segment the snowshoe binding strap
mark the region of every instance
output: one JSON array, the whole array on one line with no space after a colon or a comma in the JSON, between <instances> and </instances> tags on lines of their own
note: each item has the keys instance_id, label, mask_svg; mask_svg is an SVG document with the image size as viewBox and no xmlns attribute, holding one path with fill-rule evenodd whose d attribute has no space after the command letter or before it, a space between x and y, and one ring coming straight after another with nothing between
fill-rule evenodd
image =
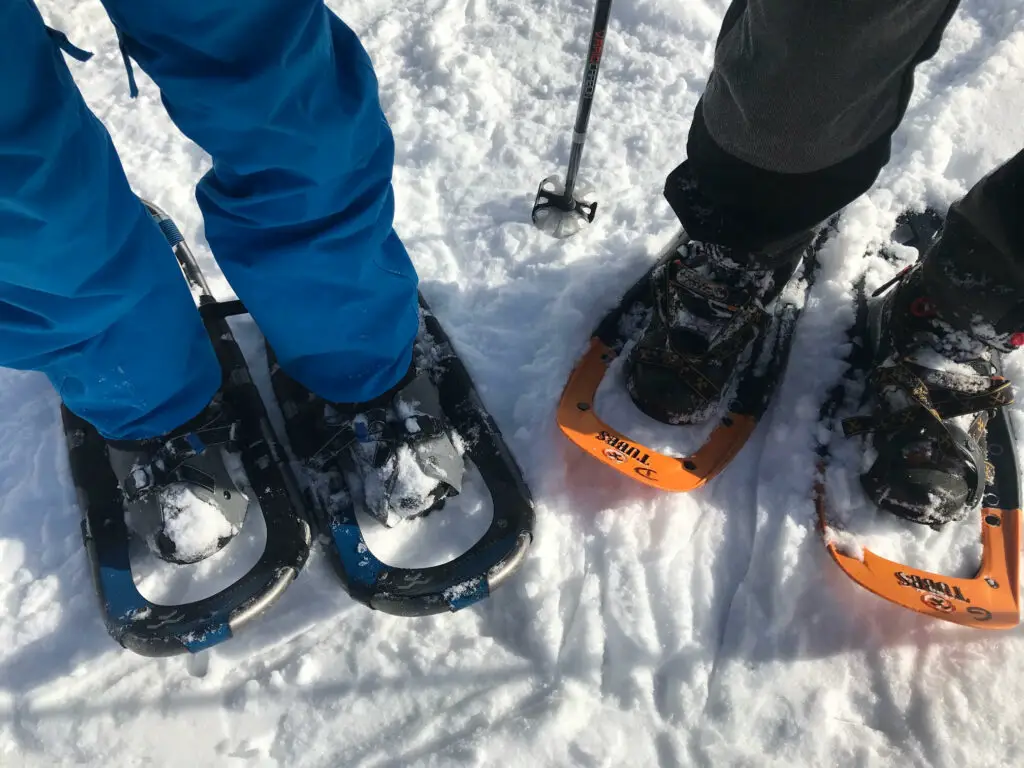
<instances>
[{"instance_id":1,"label":"snowshoe binding strap","mask_svg":"<svg viewBox=\"0 0 1024 768\"><path fill-rule=\"evenodd\" d=\"M874 292L865 317L874 358L866 392L874 394L873 413L843 419L843 430L846 436L874 433L873 443L878 455L871 468L861 476L862 485L876 505L910 521L936 526L959 520L980 503L986 483L985 429L994 412L1013 401L1012 384L999 374L998 353L966 331L954 329L943 320L924 286L920 261L904 269Z\"/></svg>"},{"instance_id":2,"label":"snowshoe binding strap","mask_svg":"<svg viewBox=\"0 0 1024 768\"><path fill-rule=\"evenodd\" d=\"M867 487L877 489L872 495L885 497L884 488L889 483L901 483L901 478L942 489L951 475L963 477L967 490L965 502L958 512L927 512L924 498L918 503L901 502L894 493L885 507L890 511L912 522L939 525L961 519L980 502L987 482L986 452L983 446L985 430L992 412L1014 401L1011 383L1002 377L994 377L992 387L976 393L964 393L942 389L932 394L920 375L926 372L912 364L898 361L893 364L875 368L870 378L877 391L887 388L895 388L904 395L909 407L894 411L878 410L872 415L851 417L843 420L843 431L847 437L869 433L881 433L885 438L874 440L879 455L862 479ZM957 425L954 418L975 414L967 430ZM920 461L912 461L916 446L920 446ZM907 456L912 458L911 466L907 465Z\"/></svg>"},{"instance_id":3,"label":"snowshoe binding strap","mask_svg":"<svg viewBox=\"0 0 1024 768\"><path fill-rule=\"evenodd\" d=\"M709 356L725 358L738 354L755 339L768 314L759 299L749 290L732 288L708 279L676 258L654 271L652 278L655 310L667 329L672 327L672 320L669 316L672 290L682 290L698 301L706 303L716 315L728 320L709 340L695 333L686 333L686 350L681 350L673 341L673 333L668 333L668 346L637 348L635 358L638 362L662 367L677 373L681 382L707 403L717 402L723 396L722 387L703 375L700 364Z\"/></svg>"},{"instance_id":4,"label":"snowshoe binding strap","mask_svg":"<svg viewBox=\"0 0 1024 768\"><path fill-rule=\"evenodd\" d=\"M211 447L222 446L232 449L236 445L237 422L221 423L200 428L170 437L159 444L146 462L136 464L128 475L121 479L121 486L127 499L133 501L141 498L150 492L177 480L192 483L212 490L212 478L186 462Z\"/></svg>"},{"instance_id":5,"label":"snowshoe binding strap","mask_svg":"<svg viewBox=\"0 0 1024 768\"><path fill-rule=\"evenodd\" d=\"M306 460L311 469L322 472L341 466L347 472L360 477L366 511L386 526L394 525L397 520L429 514L446 499L460 494L463 469L462 460L441 418L403 406L402 393L412 393L408 399L417 402L429 402L429 394L423 392L418 377L411 377L396 393L393 402L355 411L325 403L324 425L336 427L321 447ZM424 495L409 493L402 480L403 470L428 477L436 485Z\"/></svg>"},{"instance_id":6,"label":"snowshoe binding strap","mask_svg":"<svg viewBox=\"0 0 1024 768\"><path fill-rule=\"evenodd\" d=\"M697 334L687 334L685 354L695 358L711 355L726 357L742 349L756 337L759 324L766 318L767 313L757 296L750 288L735 288L710 280L684 264L682 260L676 257L653 275L654 303L659 316L669 329L676 325L669 316L673 287L684 292L703 305L718 318L728 320L709 339Z\"/></svg>"},{"instance_id":7,"label":"snowshoe binding strap","mask_svg":"<svg viewBox=\"0 0 1024 768\"><path fill-rule=\"evenodd\" d=\"M1014 403L1014 395L1011 382L1003 377L995 377L993 385L984 391L970 394L944 390L931 395L925 382L915 374L913 364L897 363L890 366L879 367L870 376L878 387L894 386L906 393L915 407L893 412L851 417L844 419L843 424L844 433L847 437L869 432L890 431L905 427L922 425L934 421L941 423L956 417L999 408Z\"/></svg>"},{"instance_id":8,"label":"snowshoe binding strap","mask_svg":"<svg viewBox=\"0 0 1024 768\"><path fill-rule=\"evenodd\" d=\"M401 419L388 420L386 408L380 407L370 409L350 419L338 419L338 429L308 461L312 468L322 470L329 466L356 443L368 444L377 442L377 452L373 459L375 465L380 466L394 450L398 443L411 444L421 443L447 434L440 420L427 414L414 414Z\"/></svg>"}]
</instances>

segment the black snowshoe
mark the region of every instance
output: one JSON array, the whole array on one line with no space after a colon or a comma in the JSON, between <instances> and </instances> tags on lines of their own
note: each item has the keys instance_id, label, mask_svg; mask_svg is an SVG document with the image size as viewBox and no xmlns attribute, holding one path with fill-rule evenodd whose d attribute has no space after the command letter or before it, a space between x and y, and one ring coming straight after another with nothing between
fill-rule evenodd
<instances>
[{"instance_id":1,"label":"black snowshoe","mask_svg":"<svg viewBox=\"0 0 1024 768\"><path fill-rule=\"evenodd\" d=\"M198 304L224 372L222 388L217 400L191 423L165 440L109 445L91 425L65 408L61 408L73 479L78 489L83 515L82 532L107 630L123 647L147 656L163 656L186 652L198 652L223 641L275 602L298 574L307 559L311 537L302 498L226 317L244 311L238 302L217 303L210 294L198 265L173 222L157 206L145 203L170 243ZM241 524L241 501L249 496L257 501L266 524L267 544L257 564L234 584L207 598L183 605L158 605L140 595L131 573L128 516L148 518L156 548L171 559L190 560L168 542L167 524L174 525L174 494L189 494L200 503L212 503L233 517L226 525ZM238 455L241 473L227 470L221 447ZM241 498L234 494L243 485Z\"/></svg>"},{"instance_id":2,"label":"black snowshoe","mask_svg":"<svg viewBox=\"0 0 1024 768\"><path fill-rule=\"evenodd\" d=\"M305 470L308 497L330 546L331 560L349 594L367 605L392 614L414 616L460 610L486 597L518 567L531 541L534 516L532 498L515 461L442 328L420 296L420 326L410 371L392 390L369 404L337 404L324 401L287 376L270 358L273 384L293 450ZM360 529L356 511L360 508L385 525L434 511L459 492L465 462L472 463L481 474L493 500L493 521L475 546L452 561L434 567L406 568L388 566L372 554Z\"/></svg>"}]
</instances>

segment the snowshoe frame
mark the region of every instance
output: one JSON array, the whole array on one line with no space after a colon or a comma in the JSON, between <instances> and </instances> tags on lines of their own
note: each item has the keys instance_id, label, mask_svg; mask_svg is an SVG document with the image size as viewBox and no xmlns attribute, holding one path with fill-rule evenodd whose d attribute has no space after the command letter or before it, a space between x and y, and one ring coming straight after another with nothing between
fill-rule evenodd
<instances>
[{"instance_id":1,"label":"snowshoe frame","mask_svg":"<svg viewBox=\"0 0 1024 768\"><path fill-rule=\"evenodd\" d=\"M695 453L682 458L667 456L632 440L599 419L594 408L595 397L602 378L632 335L621 324L622 317L639 303L645 310L653 309L652 272L688 240L684 232L675 238L658 259L626 293L617 305L601 320L592 337L588 348L573 370L563 391L557 414L558 425L570 441L606 465L641 483L666 491L685 492L700 488L724 469L747 442L770 403L774 392L784 374L794 331L802 307L781 300L772 322L774 329L761 335L755 340L726 414L705 442ZM818 235L805 256L802 268L807 292L813 283L817 264L815 255L834 227L834 218Z\"/></svg>"},{"instance_id":2,"label":"snowshoe frame","mask_svg":"<svg viewBox=\"0 0 1024 768\"><path fill-rule=\"evenodd\" d=\"M1021 528L1019 473L1015 451L1016 437L1005 407L997 410L987 427L988 458L995 474L985 488L981 513L982 561L974 578L955 578L922 570L880 557L865 549L863 561L842 552L829 534L830 527L827 515L829 502L824 476L829 454L827 443L819 446L818 476L813 491L819 530L831 557L847 576L872 593L904 608L952 623L982 629L1009 629L1020 622L1020 562ZM865 335L867 307L862 279L856 287L858 304L856 321L847 333L852 349L847 359L851 367L821 406L821 423L830 424L845 400L847 381L870 362ZM922 254L942 228L943 216L934 210L902 214L892 237L893 241L915 248Z\"/></svg>"},{"instance_id":3,"label":"snowshoe frame","mask_svg":"<svg viewBox=\"0 0 1024 768\"><path fill-rule=\"evenodd\" d=\"M105 441L92 426L62 406L62 415L69 451L71 472L83 514L81 531L108 633L125 648L146 656L167 656L185 652L196 653L223 641L274 603L298 574L308 558L311 536L300 492L239 347L226 320L227 314L210 293L196 261L173 221L155 204L144 202L167 239L190 286L224 372L224 397L241 417L238 441L242 463L266 522L267 542L259 561L235 583L205 599L179 605L159 605L144 598L133 583L129 553L129 532L124 519L123 497L108 460Z\"/></svg>"},{"instance_id":4,"label":"snowshoe frame","mask_svg":"<svg viewBox=\"0 0 1024 768\"><path fill-rule=\"evenodd\" d=\"M442 327L421 295L419 299L420 319L424 327L417 342L416 364L427 370L439 392L442 409L466 445L466 456L480 471L492 498L493 516L488 530L468 551L448 562L431 567L409 568L390 566L374 556L361 533L351 492L325 500L311 487L307 489L310 505L315 510L320 532L329 540L328 556L349 595L373 609L396 615L419 616L461 610L489 596L522 562L533 537L534 513L532 498L519 468L488 411L484 407L470 377ZM289 408L282 408L287 420Z\"/></svg>"}]
</instances>

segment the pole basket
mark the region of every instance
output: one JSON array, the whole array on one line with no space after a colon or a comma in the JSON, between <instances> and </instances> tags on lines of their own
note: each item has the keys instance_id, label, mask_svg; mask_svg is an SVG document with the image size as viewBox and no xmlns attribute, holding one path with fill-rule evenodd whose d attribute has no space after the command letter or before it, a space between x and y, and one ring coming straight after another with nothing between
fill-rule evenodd
<instances>
[{"instance_id":1,"label":"pole basket","mask_svg":"<svg viewBox=\"0 0 1024 768\"><path fill-rule=\"evenodd\" d=\"M556 238L567 238L577 233L594 220L598 203L577 199L575 193L566 194L564 181L557 174L546 178L540 183L532 212L532 220L539 229Z\"/></svg>"}]
</instances>

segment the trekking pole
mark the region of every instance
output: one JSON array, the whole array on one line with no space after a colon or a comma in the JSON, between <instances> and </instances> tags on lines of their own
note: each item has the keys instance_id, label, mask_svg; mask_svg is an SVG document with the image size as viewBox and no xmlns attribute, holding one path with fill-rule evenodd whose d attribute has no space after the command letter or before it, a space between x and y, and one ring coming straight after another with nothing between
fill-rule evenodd
<instances>
[{"instance_id":1,"label":"trekking pole","mask_svg":"<svg viewBox=\"0 0 1024 768\"><path fill-rule=\"evenodd\" d=\"M532 213L533 222L539 228L555 237L564 238L576 233L595 218L597 207L596 201L587 202L575 199L574 194L589 119L610 16L612 0L598 0L596 5L587 58L585 64L577 113L574 126L569 163L564 183L557 175L549 176L540 183Z\"/></svg>"}]
</instances>

